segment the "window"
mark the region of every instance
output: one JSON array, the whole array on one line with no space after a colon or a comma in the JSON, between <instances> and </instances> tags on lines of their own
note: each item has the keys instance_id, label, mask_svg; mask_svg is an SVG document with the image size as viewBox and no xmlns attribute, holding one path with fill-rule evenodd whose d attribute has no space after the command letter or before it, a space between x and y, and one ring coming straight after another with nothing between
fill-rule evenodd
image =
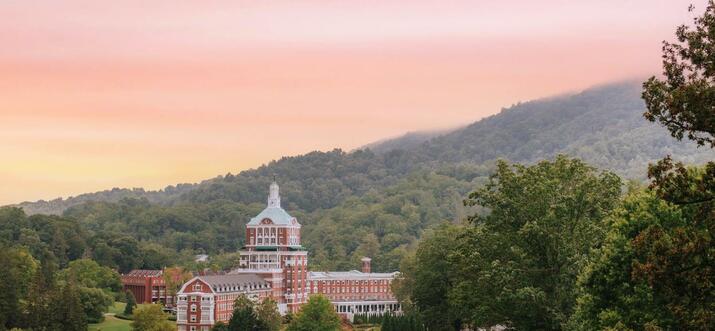
<instances>
[{"instance_id":1,"label":"window","mask_svg":"<svg viewBox=\"0 0 715 331\"><path fill-rule=\"evenodd\" d=\"M197 284L194 285L194 291L201 291L201 285L197 283Z\"/></svg>"},{"instance_id":2,"label":"window","mask_svg":"<svg viewBox=\"0 0 715 331\"><path fill-rule=\"evenodd\" d=\"M191 307L191 312L196 312L197 310L197 308L195 304L192 304Z\"/></svg>"},{"instance_id":3,"label":"window","mask_svg":"<svg viewBox=\"0 0 715 331\"><path fill-rule=\"evenodd\" d=\"M190 319L191 322L196 322L197 319L195 315L192 315Z\"/></svg>"},{"instance_id":4,"label":"window","mask_svg":"<svg viewBox=\"0 0 715 331\"><path fill-rule=\"evenodd\" d=\"M197 297L195 296L191 296L191 300L192 302L196 302L197 301Z\"/></svg>"},{"instance_id":5,"label":"window","mask_svg":"<svg viewBox=\"0 0 715 331\"><path fill-rule=\"evenodd\" d=\"M190 331L197 331L196 326L190 326Z\"/></svg>"}]
</instances>

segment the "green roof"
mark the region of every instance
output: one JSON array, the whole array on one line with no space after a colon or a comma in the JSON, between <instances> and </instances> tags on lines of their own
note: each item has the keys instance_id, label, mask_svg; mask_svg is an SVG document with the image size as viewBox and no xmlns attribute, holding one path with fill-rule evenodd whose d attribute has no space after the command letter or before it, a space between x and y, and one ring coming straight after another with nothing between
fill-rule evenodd
<instances>
[{"instance_id":1,"label":"green roof","mask_svg":"<svg viewBox=\"0 0 715 331\"><path fill-rule=\"evenodd\" d=\"M248 225L259 225L262 220L266 219L270 219L274 224L279 225L291 225L294 218L290 215L283 209L280 207L272 206L274 207L267 207L260 213L255 217L251 219Z\"/></svg>"},{"instance_id":2,"label":"green roof","mask_svg":"<svg viewBox=\"0 0 715 331\"><path fill-rule=\"evenodd\" d=\"M275 251L279 248L276 246L256 246L256 250L259 251Z\"/></svg>"}]
</instances>

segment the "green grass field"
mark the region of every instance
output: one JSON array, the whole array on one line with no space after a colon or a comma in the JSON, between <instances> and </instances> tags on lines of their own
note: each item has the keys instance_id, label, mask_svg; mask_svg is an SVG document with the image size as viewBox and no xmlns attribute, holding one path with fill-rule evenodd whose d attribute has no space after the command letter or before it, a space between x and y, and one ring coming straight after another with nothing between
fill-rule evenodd
<instances>
[{"instance_id":1,"label":"green grass field","mask_svg":"<svg viewBox=\"0 0 715 331\"><path fill-rule=\"evenodd\" d=\"M118 314L123 313L124 309L125 309L126 303L120 302L114 302L114 304L108 308L108 313L112 314Z\"/></svg>"},{"instance_id":2,"label":"green grass field","mask_svg":"<svg viewBox=\"0 0 715 331\"><path fill-rule=\"evenodd\" d=\"M105 320L101 323L94 324L90 324L88 328L89 331L130 331L131 327L130 325L131 321L129 320L120 319L114 316L114 314L119 314L123 313L125 308L126 304L122 302L114 302L114 304L108 308L108 312L105 316ZM149 305L147 304L141 304L134 309L137 309L142 306Z\"/></svg>"},{"instance_id":3,"label":"green grass field","mask_svg":"<svg viewBox=\"0 0 715 331\"><path fill-rule=\"evenodd\" d=\"M131 327L130 325L131 321L127 320L118 319L112 315L106 315L105 319L102 323L96 324L90 324L88 328L89 331L131 331Z\"/></svg>"}]
</instances>

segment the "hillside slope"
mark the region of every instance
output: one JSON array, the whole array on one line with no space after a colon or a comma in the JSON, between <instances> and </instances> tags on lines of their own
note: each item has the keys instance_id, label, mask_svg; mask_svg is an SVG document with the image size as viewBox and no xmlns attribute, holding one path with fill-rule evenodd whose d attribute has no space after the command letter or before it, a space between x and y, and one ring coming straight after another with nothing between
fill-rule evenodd
<instances>
[{"instance_id":1,"label":"hillside slope","mask_svg":"<svg viewBox=\"0 0 715 331\"><path fill-rule=\"evenodd\" d=\"M343 151L314 152L299 156L282 158L255 169L243 171L236 175L219 176L196 185L185 185L178 188L156 192L113 191L88 194L69 199L20 204L29 213L60 213L68 207L88 201L115 201L127 197L147 198L151 202L169 205L180 203L205 203L218 200L239 201L245 203L261 203L264 199L265 188L274 176L278 177L285 192L284 200L288 208L309 211L332 208L349 197L360 196L372 189L380 189L394 184L401 178L418 169L435 169L445 165L464 164L480 164L500 158L518 162L532 162L562 153L578 157L600 168L612 170L626 178L644 179L646 164L669 154L688 163L698 163L715 158L711 150L699 149L692 143L675 141L664 129L643 119L644 104L640 97L640 83L627 82L593 88L579 93L521 103L465 127L434 137L432 133L412 133L400 138L372 144L370 148L347 153Z\"/></svg>"},{"instance_id":2,"label":"hillside slope","mask_svg":"<svg viewBox=\"0 0 715 331\"><path fill-rule=\"evenodd\" d=\"M532 162L542 159L551 158L557 154L566 154L581 158L598 167L611 170L626 178L642 178L647 163L669 154L688 163L700 163L714 158L715 154L709 149L698 149L695 144L688 142L679 142L672 138L665 129L654 123L647 122L642 116L645 106L640 96L640 83L626 82L589 89L581 93L527 102L516 105L466 127L429 140L419 145L405 148L417 162L429 163L434 162L467 162L478 163L499 158L503 158L518 162ZM398 147L399 142L389 142L385 143Z\"/></svg>"}]
</instances>

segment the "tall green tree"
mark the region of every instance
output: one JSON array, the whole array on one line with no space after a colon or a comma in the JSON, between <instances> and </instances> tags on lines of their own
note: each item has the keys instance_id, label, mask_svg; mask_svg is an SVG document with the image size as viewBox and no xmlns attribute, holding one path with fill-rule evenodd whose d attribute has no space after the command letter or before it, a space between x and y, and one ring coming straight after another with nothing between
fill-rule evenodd
<instances>
[{"instance_id":1,"label":"tall green tree","mask_svg":"<svg viewBox=\"0 0 715 331\"><path fill-rule=\"evenodd\" d=\"M124 315L132 315L137 305L135 296L134 296L133 292L132 292L128 290L125 292L126 296L126 304L124 310Z\"/></svg>"},{"instance_id":2,"label":"tall green tree","mask_svg":"<svg viewBox=\"0 0 715 331\"><path fill-rule=\"evenodd\" d=\"M103 290L98 288L78 287L80 299L86 316L89 323L98 323L102 321L104 313L108 311L108 308L114 303L114 298Z\"/></svg>"},{"instance_id":3,"label":"tall green tree","mask_svg":"<svg viewBox=\"0 0 715 331\"><path fill-rule=\"evenodd\" d=\"M668 227L650 227L637 234L632 240L637 258L635 265L634 276L639 279L645 279L652 289L667 299L667 307L674 316L680 329L715 329L715 244L711 235L715 232L715 162L709 162L701 169L690 168L668 157L649 168L650 188L663 200L681 207L688 215L690 223ZM663 42L663 80L653 77L644 83L643 97L647 107L646 118L664 125L674 137L680 140L686 137L702 146L715 147L715 61L715 2L710 0L703 14L694 18L692 26L682 25L676 29L676 42Z\"/></svg>"},{"instance_id":4,"label":"tall green tree","mask_svg":"<svg viewBox=\"0 0 715 331\"><path fill-rule=\"evenodd\" d=\"M702 16L695 17L692 26L686 25L679 26L676 31L676 42L663 42L663 69L664 79L652 77L644 83L643 98L646 103L647 110L644 114L647 120L661 122L678 141L686 137L701 145L709 145L715 148L715 113L712 108L715 103L715 84L712 79L715 75L715 64L712 60L715 56L715 41L712 37L715 32L715 3L710 0ZM691 11L695 8L691 6Z\"/></svg>"},{"instance_id":5,"label":"tall green tree","mask_svg":"<svg viewBox=\"0 0 715 331\"><path fill-rule=\"evenodd\" d=\"M449 297L452 290L457 281L457 271L453 263L448 258L457 246L466 228L446 223L434 229L426 232L423 236L415 255L404 259L400 268L401 274L393 283L393 290L407 312L416 311L423 317L430 330L460 330L464 321L459 309Z\"/></svg>"},{"instance_id":6,"label":"tall green tree","mask_svg":"<svg viewBox=\"0 0 715 331\"><path fill-rule=\"evenodd\" d=\"M257 330L260 324L254 308L254 304L246 295L242 294L234 301L233 313L228 325L228 329L231 331L253 331Z\"/></svg>"},{"instance_id":7,"label":"tall green tree","mask_svg":"<svg viewBox=\"0 0 715 331\"><path fill-rule=\"evenodd\" d=\"M82 301L81 300L80 293L73 276L72 276L68 282L64 285L56 302L50 303L53 305L58 305L58 310L60 311L58 324L62 324L62 330L71 331L87 331L87 318Z\"/></svg>"},{"instance_id":8,"label":"tall green tree","mask_svg":"<svg viewBox=\"0 0 715 331\"><path fill-rule=\"evenodd\" d=\"M24 249L0 247L0 282L0 293L4 293L0 298L0 331L21 325L22 319L23 308L20 301L26 298L30 281L36 272L37 267L37 263L28 252Z\"/></svg>"},{"instance_id":9,"label":"tall green tree","mask_svg":"<svg viewBox=\"0 0 715 331\"><path fill-rule=\"evenodd\" d=\"M600 172L579 160L559 156L552 161L543 161L531 166L499 162L495 173L484 187L470 194L465 203L471 206L477 206L485 210L470 217L469 221L474 225L448 258L457 269L458 279L453 282L449 298L455 307L461 307L461 315L475 327L502 325L522 330L561 330L573 311L575 305L577 276L588 261L589 252L601 244L605 232L603 220L618 204L621 191L621 180L611 172Z\"/></svg>"},{"instance_id":10,"label":"tall green tree","mask_svg":"<svg viewBox=\"0 0 715 331\"><path fill-rule=\"evenodd\" d=\"M331 302L324 295L312 295L306 303L301 308L287 328L287 331L335 331L340 329L341 325L341 320L339 316L335 311Z\"/></svg>"},{"instance_id":11,"label":"tall green tree","mask_svg":"<svg viewBox=\"0 0 715 331\"><path fill-rule=\"evenodd\" d=\"M259 322L259 326L258 329L262 331L276 331L280 330L282 318L278 310L277 304L274 300L270 298L266 298L259 303L255 308L256 316Z\"/></svg>"},{"instance_id":12,"label":"tall green tree","mask_svg":"<svg viewBox=\"0 0 715 331\"><path fill-rule=\"evenodd\" d=\"M579 278L580 291L576 310L570 321L568 330L671 330L678 329L673 313L666 308L669 303L668 298L654 289L646 279L636 276L639 260L634 238L648 229L664 229L684 226L688 221L688 215L679 206L667 203L651 192L636 188L626 196L622 204L612 216L607 219L610 230L602 247L593 253L594 257Z\"/></svg>"},{"instance_id":13,"label":"tall green tree","mask_svg":"<svg viewBox=\"0 0 715 331\"><path fill-rule=\"evenodd\" d=\"M133 331L176 331L176 325L168 320L168 316L162 310L162 306L155 304L149 304L135 310L133 317L133 321L131 324Z\"/></svg>"},{"instance_id":14,"label":"tall green tree","mask_svg":"<svg viewBox=\"0 0 715 331\"><path fill-rule=\"evenodd\" d=\"M52 255L48 251L48 255L40 257L40 266L34 274L29 287L24 309L25 311L23 324L26 328L34 330L45 330L59 327L62 317L61 304L58 300L61 294L58 290L55 275L57 268ZM41 316L44 318L37 318Z\"/></svg>"},{"instance_id":15,"label":"tall green tree","mask_svg":"<svg viewBox=\"0 0 715 331\"><path fill-rule=\"evenodd\" d=\"M90 288L96 288L105 289L114 292L118 292L121 288L121 282L120 275L115 271L107 267L102 266L90 259L79 259L69 262L69 263L67 268L61 271L60 278L67 280L70 274L74 275L79 286Z\"/></svg>"}]
</instances>

